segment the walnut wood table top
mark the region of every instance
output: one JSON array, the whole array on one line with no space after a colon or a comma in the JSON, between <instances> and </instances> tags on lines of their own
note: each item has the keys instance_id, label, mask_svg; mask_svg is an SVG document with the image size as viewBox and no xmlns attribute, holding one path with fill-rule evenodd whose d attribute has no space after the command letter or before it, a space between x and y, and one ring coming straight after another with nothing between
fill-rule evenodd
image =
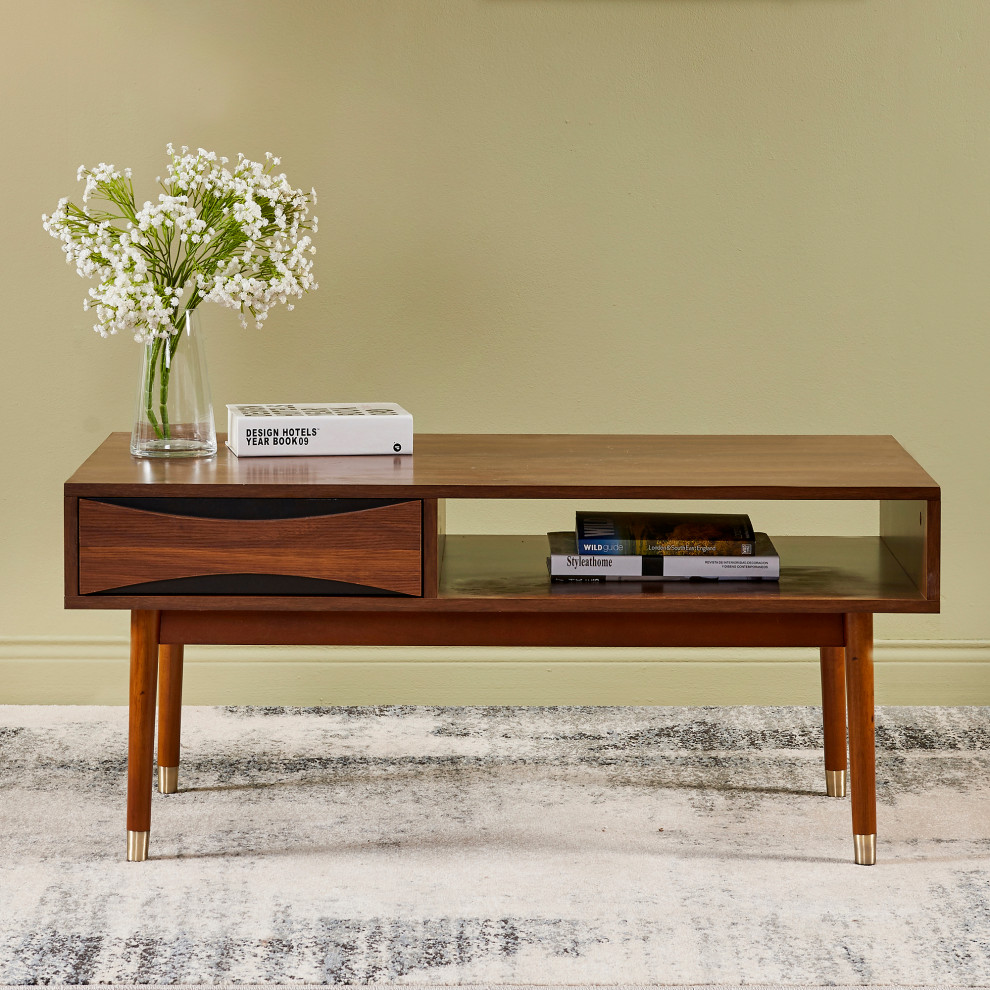
<instances>
[{"instance_id":1,"label":"walnut wood table top","mask_svg":"<svg viewBox=\"0 0 990 990\"><path fill-rule=\"evenodd\" d=\"M113 433L65 484L66 496L188 495L241 496L298 496L304 489L306 497L538 498L599 497L806 499L939 499L939 486L892 436L807 436L711 435L690 436L533 434L418 434L413 454L401 456L283 457L237 458L224 445L213 458L170 461L141 460L129 455L129 434Z\"/></svg>"}]
</instances>

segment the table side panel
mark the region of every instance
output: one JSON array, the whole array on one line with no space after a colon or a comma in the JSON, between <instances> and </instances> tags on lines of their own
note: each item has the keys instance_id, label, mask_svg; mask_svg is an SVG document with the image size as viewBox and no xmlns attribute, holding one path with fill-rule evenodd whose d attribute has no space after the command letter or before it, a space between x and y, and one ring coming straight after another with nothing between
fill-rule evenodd
<instances>
[{"instance_id":1,"label":"table side panel","mask_svg":"<svg viewBox=\"0 0 990 990\"><path fill-rule=\"evenodd\" d=\"M890 552L898 561L919 591L929 600L939 600L940 522L940 501L935 499L922 500L880 500L880 536Z\"/></svg>"},{"instance_id":2,"label":"table side panel","mask_svg":"<svg viewBox=\"0 0 990 990\"><path fill-rule=\"evenodd\" d=\"M445 510L444 499L422 499L423 578L422 593L424 598L436 598L438 593L442 555L442 542L444 538Z\"/></svg>"},{"instance_id":3,"label":"table side panel","mask_svg":"<svg viewBox=\"0 0 990 990\"><path fill-rule=\"evenodd\" d=\"M78 498L66 496L63 500L64 534L64 593L67 598L79 596L78 565Z\"/></svg>"},{"instance_id":4,"label":"table side panel","mask_svg":"<svg viewBox=\"0 0 990 990\"><path fill-rule=\"evenodd\" d=\"M927 506L926 546L927 564L927 578L926 593L928 598L936 601L940 600L940 567L941 545L941 504L940 499L929 499Z\"/></svg>"}]
</instances>

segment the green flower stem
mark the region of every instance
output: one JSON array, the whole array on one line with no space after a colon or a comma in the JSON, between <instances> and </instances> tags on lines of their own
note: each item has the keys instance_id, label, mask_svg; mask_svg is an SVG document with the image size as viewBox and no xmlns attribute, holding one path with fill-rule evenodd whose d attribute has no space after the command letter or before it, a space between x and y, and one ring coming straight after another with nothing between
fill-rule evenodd
<instances>
[{"instance_id":1,"label":"green flower stem","mask_svg":"<svg viewBox=\"0 0 990 990\"><path fill-rule=\"evenodd\" d=\"M159 376L159 408L163 438L170 439L171 437L167 406L169 379L171 367L172 341L168 341L161 349L161 366ZM181 332L172 339L177 339Z\"/></svg>"},{"instance_id":2,"label":"green flower stem","mask_svg":"<svg viewBox=\"0 0 990 990\"><path fill-rule=\"evenodd\" d=\"M178 330L166 341L162 338L156 338L151 357L148 362L148 377L145 384L146 406L148 417L154 428L158 439L171 439L171 429L167 406L171 370L187 319L203 297L194 291L176 323ZM159 385L159 406L160 426L154 415L153 406L153 382L156 368L158 369Z\"/></svg>"},{"instance_id":3,"label":"green flower stem","mask_svg":"<svg viewBox=\"0 0 990 990\"><path fill-rule=\"evenodd\" d=\"M146 411L149 421L152 425L158 438L165 439L164 435L155 416L153 406L153 385L159 352L162 348L162 338L156 338L154 343L151 347L151 355L147 362L147 371L144 386Z\"/></svg>"}]
</instances>

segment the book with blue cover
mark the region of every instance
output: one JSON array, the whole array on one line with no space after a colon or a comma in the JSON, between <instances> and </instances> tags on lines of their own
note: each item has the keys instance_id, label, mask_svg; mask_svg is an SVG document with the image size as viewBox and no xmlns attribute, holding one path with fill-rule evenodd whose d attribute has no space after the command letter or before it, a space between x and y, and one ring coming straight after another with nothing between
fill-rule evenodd
<instances>
[{"instance_id":1,"label":"book with blue cover","mask_svg":"<svg viewBox=\"0 0 990 990\"><path fill-rule=\"evenodd\" d=\"M667 555L753 555L755 548L755 533L748 515L731 513L629 512L608 512L579 510L576 514L576 550L581 555L608 554L626 554L642 556Z\"/></svg>"}]
</instances>

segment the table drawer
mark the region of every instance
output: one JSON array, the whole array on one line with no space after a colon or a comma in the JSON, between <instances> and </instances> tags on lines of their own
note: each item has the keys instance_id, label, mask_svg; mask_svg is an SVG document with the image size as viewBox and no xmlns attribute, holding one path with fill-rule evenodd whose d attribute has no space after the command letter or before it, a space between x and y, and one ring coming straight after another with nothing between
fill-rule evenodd
<instances>
[{"instance_id":1,"label":"table drawer","mask_svg":"<svg viewBox=\"0 0 990 990\"><path fill-rule=\"evenodd\" d=\"M337 499L161 498L81 498L78 505L79 594L356 595L422 595L422 504L421 500Z\"/></svg>"}]
</instances>

